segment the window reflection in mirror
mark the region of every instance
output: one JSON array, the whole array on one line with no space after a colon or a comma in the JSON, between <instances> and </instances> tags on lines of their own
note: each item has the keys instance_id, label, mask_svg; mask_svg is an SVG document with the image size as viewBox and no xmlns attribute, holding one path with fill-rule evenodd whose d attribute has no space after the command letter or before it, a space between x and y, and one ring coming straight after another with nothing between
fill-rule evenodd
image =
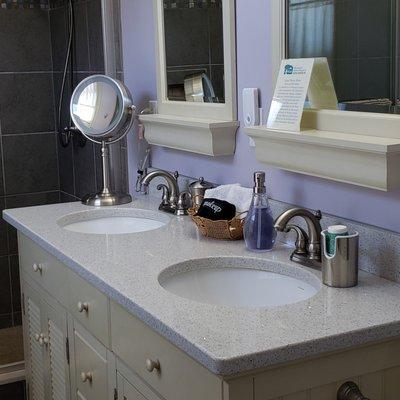
<instances>
[{"instance_id":1,"label":"window reflection in mirror","mask_svg":"<svg viewBox=\"0 0 400 400\"><path fill-rule=\"evenodd\" d=\"M164 19L167 85L168 91L167 96L169 101L178 101L220 103L225 103L224 74L224 62L222 0L164 0Z\"/></svg>"},{"instance_id":2,"label":"window reflection in mirror","mask_svg":"<svg viewBox=\"0 0 400 400\"><path fill-rule=\"evenodd\" d=\"M400 113L400 90L398 77L400 58L397 47L400 43L396 39L398 31L398 0L287 0L287 58L327 57L328 59L341 110L389 113Z\"/></svg>"}]
</instances>

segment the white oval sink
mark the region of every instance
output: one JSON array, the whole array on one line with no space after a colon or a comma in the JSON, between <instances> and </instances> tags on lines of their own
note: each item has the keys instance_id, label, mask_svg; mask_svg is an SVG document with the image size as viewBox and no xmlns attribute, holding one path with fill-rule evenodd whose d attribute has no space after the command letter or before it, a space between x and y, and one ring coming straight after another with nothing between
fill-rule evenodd
<instances>
[{"instance_id":1,"label":"white oval sink","mask_svg":"<svg viewBox=\"0 0 400 400\"><path fill-rule=\"evenodd\" d=\"M175 265L162 272L159 277L159 282L164 289L181 297L202 303L227 306L248 308L271 307L290 304L309 299L317 293L322 286L316 276L301 268L279 263L259 259L241 258L228 258L214 258L194 260Z\"/></svg>"},{"instance_id":2,"label":"white oval sink","mask_svg":"<svg viewBox=\"0 0 400 400\"><path fill-rule=\"evenodd\" d=\"M80 212L69 214L61 218L57 221L59 225L65 229L73 232L89 234L108 235L137 233L159 229L168 223L170 219L167 215L157 212L147 210L133 209L100 209Z\"/></svg>"}]
</instances>

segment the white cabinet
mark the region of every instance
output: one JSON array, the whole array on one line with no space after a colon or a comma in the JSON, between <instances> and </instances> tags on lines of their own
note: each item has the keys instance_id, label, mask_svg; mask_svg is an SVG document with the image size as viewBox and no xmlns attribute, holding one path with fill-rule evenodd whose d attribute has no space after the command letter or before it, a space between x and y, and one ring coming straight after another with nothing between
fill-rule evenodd
<instances>
[{"instance_id":1,"label":"white cabinet","mask_svg":"<svg viewBox=\"0 0 400 400\"><path fill-rule=\"evenodd\" d=\"M358 383L365 395L373 400L398 400L400 393L400 339L344 351L283 365L260 369L236 376L216 376L102 293L83 280L27 238L19 234L21 254L21 277L23 300L24 341L29 400L247 400L335 400L338 387L345 381L352 380ZM37 271L31 267L39 262L42 268ZM81 311L80 303L86 306Z\"/></svg>"},{"instance_id":2,"label":"white cabinet","mask_svg":"<svg viewBox=\"0 0 400 400\"><path fill-rule=\"evenodd\" d=\"M23 284L24 316L24 338L29 400L69 400L69 375L67 329L67 312L38 288L35 289L24 280Z\"/></svg>"}]
</instances>

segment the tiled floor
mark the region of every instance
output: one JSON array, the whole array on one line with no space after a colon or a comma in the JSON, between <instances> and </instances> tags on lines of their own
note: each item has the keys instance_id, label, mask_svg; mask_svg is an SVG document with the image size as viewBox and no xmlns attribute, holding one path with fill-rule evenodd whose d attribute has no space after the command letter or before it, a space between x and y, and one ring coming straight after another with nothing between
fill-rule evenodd
<instances>
[{"instance_id":1,"label":"tiled floor","mask_svg":"<svg viewBox=\"0 0 400 400\"><path fill-rule=\"evenodd\" d=\"M5 365L15 363L24 360L22 330L21 326L14 327L5 329L0 329L0 365ZM3 399L0 395L0 400L4 400Z\"/></svg>"},{"instance_id":2,"label":"tiled floor","mask_svg":"<svg viewBox=\"0 0 400 400\"><path fill-rule=\"evenodd\" d=\"M0 399L3 400L25 400L26 398L25 381L19 381L21 382L16 382L11 384L1 385L0 386Z\"/></svg>"}]
</instances>

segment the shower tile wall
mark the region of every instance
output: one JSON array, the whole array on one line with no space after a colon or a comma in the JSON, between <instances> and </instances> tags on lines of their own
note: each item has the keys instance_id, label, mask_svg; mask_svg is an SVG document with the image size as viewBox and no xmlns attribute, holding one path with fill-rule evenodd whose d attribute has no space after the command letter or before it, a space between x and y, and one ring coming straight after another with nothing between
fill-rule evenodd
<instances>
[{"instance_id":1,"label":"shower tile wall","mask_svg":"<svg viewBox=\"0 0 400 400\"><path fill-rule=\"evenodd\" d=\"M56 138L55 133L51 45L48 12L42 1L36 2L30 1L34 8L22 8L27 3L21 4L21 8L7 7L12 2L2 2L0 9L0 151L1 158L0 169L0 209L59 202L59 181ZM21 324L21 313L16 232L1 219L0 224L0 328Z\"/></svg>"},{"instance_id":2,"label":"shower tile wall","mask_svg":"<svg viewBox=\"0 0 400 400\"><path fill-rule=\"evenodd\" d=\"M101 184L100 148L88 141L84 144L78 137L66 148L60 146L57 133L58 102L67 40L67 1L60 0L50 3L44 0L0 0L0 209L56 203L60 201L73 201L85 194L96 190ZM75 85L85 77L95 73L104 73L104 60L102 40L101 0L74 0L76 30L74 58L75 62ZM21 324L21 312L18 267L18 253L16 231L0 218L0 329ZM62 127L67 125L70 93L67 92L62 109ZM119 176L126 167L126 159L122 156L122 163L115 168ZM123 70L119 62L119 70Z\"/></svg>"},{"instance_id":3,"label":"shower tile wall","mask_svg":"<svg viewBox=\"0 0 400 400\"><path fill-rule=\"evenodd\" d=\"M58 143L58 158L60 174L60 192L62 201L68 201L80 198L87 193L96 191L101 185L101 164L100 151L96 145L79 137L74 137L73 144L65 148ZM101 1L97 0L80 1L74 3L75 25L74 50L72 54L74 69L74 76L73 87L86 77L98 73L104 74L104 60L102 36ZM54 82L55 114L58 119L58 101L60 93L68 39L68 1L57 1L52 3L49 11L52 43L52 51ZM69 117L69 102L71 94L70 85L70 77L68 73L64 101L62 107L62 127L68 126Z\"/></svg>"}]
</instances>

